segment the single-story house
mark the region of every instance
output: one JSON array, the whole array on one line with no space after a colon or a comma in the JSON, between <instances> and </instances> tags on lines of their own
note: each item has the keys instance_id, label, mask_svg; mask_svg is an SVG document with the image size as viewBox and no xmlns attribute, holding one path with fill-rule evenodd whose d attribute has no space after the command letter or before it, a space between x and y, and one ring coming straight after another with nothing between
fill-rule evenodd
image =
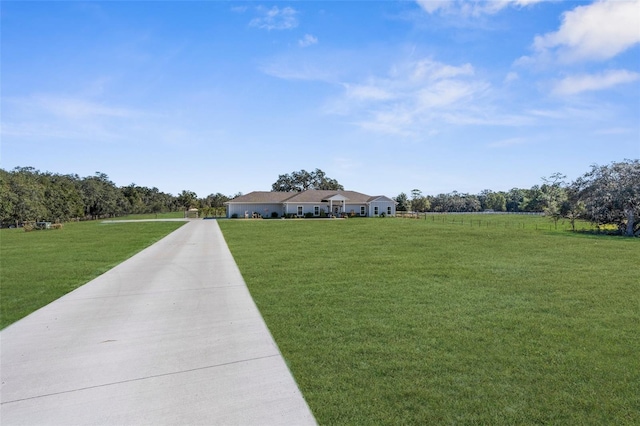
<instances>
[{"instance_id":1,"label":"single-story house","mask_svg":"<svg viewBox=\"0 0 640 426\"><path fill-rule=\"evenodd\" d=\"M371 217L383 215L392 216L396 214L396 202L391 198L384 196L371 196L354 191L334 190L308 190L300 192L278 192L256 191L243 195L224 203L227 208L227 217L249 218L258 216L267 217L272 217L274 211L280 217L287 215L302 217L309 213L317 217L328 215L340 216L344 214Z\"/></svg>"}]
</instances>

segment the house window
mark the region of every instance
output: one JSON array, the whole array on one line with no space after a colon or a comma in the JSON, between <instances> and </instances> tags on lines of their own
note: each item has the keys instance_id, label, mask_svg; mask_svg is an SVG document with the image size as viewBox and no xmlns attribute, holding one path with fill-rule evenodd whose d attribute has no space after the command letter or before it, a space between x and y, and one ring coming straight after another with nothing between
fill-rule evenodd
<instances>
[{"instance_id":1,"label":"house window","mask_svg":"<svg viewBox=\"0 0 640 426\"><path fill-rule=\"evenodd\" d=\"M389 206L387 208L387 215L392 215L392 208L393 207Z\"/></svg>"},{"instance_id":2,"label":"house window","mask_svg":"<svg viewBox=\"0 0 640 426\"><path fill-rule=\"evenodd\" d=\"M374 209L374 214L376 217L379 213L379 209L378 206L375 206Z\"/></svg>"},{"instance_id":3,"label":"house window","mask_svg":"<svg viewBox=\"0 0 640 426\"><path fill-rule=\"evenodd\" d=\"M303 206L297 206L297 215L299 216L303 216Z\"/></svg>"},{"instance_id":4,"label":"house window","mask_svg":"<svg viewBox=\"0 0 640 426\"><path fill-rule=\"evenodd\" d=\"M361 206L360 209L360 214L361 216L365 216L366 214L366 210L365 206Z\"/></svg>"},{"instance_id":5,"label":"house window","mask_svg":"<svg viewBox=\"0 0 640 426\"><path fill-rule=\"evenodd\" d=\"M319 216L320 214L320 210L319 206L314 206L314 216Z\"/></svg>"}]
</instances>

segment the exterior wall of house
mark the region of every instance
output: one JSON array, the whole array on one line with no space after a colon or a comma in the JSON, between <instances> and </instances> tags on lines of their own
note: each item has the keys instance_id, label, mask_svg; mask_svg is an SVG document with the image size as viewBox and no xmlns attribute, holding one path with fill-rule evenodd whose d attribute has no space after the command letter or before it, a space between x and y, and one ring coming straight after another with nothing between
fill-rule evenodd
<instances>
[{"instance_id":1,"label":"exterior wall of house","mask_svg":"<svg viewBox=\"0 0 640 426\"><path fill-rule=\"evenodd\" d=\"M345 213L349 214L349 215L353 212L356 216L360 216L361 214L361 208L364 207L364 212L365 212L364 216L367 216L369 212L367 211L369 210L367 205L365 204L352 204L346 203L345 208Z\"/></svg>"},{"instance_id":2,"label":"exterior wall of house","mask_svg":"<svg viewBox=\"0 0 640 426\"><path fill-rule=\"evenodd\" d=\"M320 212L322 210L326 213L328 213L329 205L326 203L286 203L283 209L283 214L292 214L296 215L303 216L308 213L315 214L315 207L318 207ZM302 212L300 215L298 208L300 205L302 208Z\"/></svg>"},{"instance_id":3,"label":"exterior wall of house","mask_svg":"<svg viewBox=\"0 0 640 426\"><path fill-rule=\"evenodd\" d=\"M396 207L395 202L382 200L380 201L374 201L370 203L370 210L369 217L380 216L383 212L385 216L395 216L396 212ZM376 206L377 208L377 214L376 211Z\"/></svg>"},{"instance_id":4,"label":"exterior wall of house","mask_svg":"<svg viewBox=\"0 0 640 426\"><path fill-rule=\"evenodd\" d=\"M231 203L227 205L227 218L231 218L236 213L238 218L244 218L246 212L250 219L254 212L263 216L270 217L273 211L277 212L280 218L284 213L283 205L279 203L271 204L241 204Z\"/></svg>"},{"instance_id":5,"label":"exterior wall of house","mask_svg":"<svg viewBox=\"0 0 640 426\"><path fill-rule=\"evenodd\" d=\"M344 213L349 214L353 211L354 215L361 216L361 208L364 207L364 216L373 217L373 207L370 207L366 204L352 204L346 203L343 211L342 207L342 203L337 202L333 204L333 211L329 211L330 207L330 203L287 203L287 207L285 207L283 214L293 214L298 215L298 206L302 206L302 214L299 216L303 216L307 213L311 213L315 215L315 207L318 206L320 210L324 210L327 213L335 213L335 208L339 206L339 214ZM392 205L392 215L395 215L395 203L390 203L382 201L377 203L378 206L384 206L384 210L380 207L380 212L384 211L387 214L387 205Z\"/></svg>"},{"instance_id":6,"label":"exterior wall of house","mask_svg":"<svg viewBox=\"0 0 640 426\"><path fill-rule=\"evenodd\" d=\"M255 213L265 217L270 217L274 211L281 217L286 214L291 214L301 216L305 216L308 212L315 216L320 216L320 211L327 213L335 213L335 207L339 208L339 213L354 214L357 216L364 216L371 217L383 215L393 217L396 213L396 205L394 201L382 196L380 199L367 203L352 203L346 202L343 210L342 206L342 202L337 201L333 203L333 208L330 212L330 203L326 202L306 202L264 203L231 203L227 204L227 217L230 218L235 214L240 218L244 218L246 213L250 218ZM316 207L319 209L316 214ZM301 207L300 212L298 207Z\"/></svg>"}]
</instances>

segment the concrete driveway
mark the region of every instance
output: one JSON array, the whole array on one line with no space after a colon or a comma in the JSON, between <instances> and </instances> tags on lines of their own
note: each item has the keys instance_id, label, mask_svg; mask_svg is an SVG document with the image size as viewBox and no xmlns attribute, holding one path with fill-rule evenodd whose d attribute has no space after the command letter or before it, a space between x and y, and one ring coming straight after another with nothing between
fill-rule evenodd
<instances>
[{"instance_id":1,"label":"concrete driveway","mask_svg":"<svg viewBox=\"0 0 640 426\"><path fill-rule=\"evenodd\" d=\"M215 220L196 220L188 223L162 240L99 277L0 332L1 403L0 420L1 425L61 425L84 424L146 425L170 424L175 425L298 425L316 423L249 293Z\"/></svg>"}]
</instances>

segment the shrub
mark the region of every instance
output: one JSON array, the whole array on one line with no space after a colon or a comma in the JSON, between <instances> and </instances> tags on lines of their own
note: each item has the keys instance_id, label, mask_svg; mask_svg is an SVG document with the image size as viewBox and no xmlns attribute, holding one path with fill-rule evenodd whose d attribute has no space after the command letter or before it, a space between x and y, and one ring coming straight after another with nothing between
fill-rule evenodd
<instances>
[{"instance_id":1,"label":"shrub","mask_svg":"<svg viewBox=\"0 0 640 426\"><path fill-rule=\"evenodd\" d=\"M235 214L232 214L231 218L233 219L237 219L238 218L238 214L237 213L233 213Z\"/></svg>"},{"instance_id":2,"label":"shrub","mask_svg":"<svg viewBox=\"0 0 640 426\"><path fill-rule=\"evenodd\" d=\"M61 223L55 223L51 225L51 228L54 229L61 229L63 228L63 224Z\"/></svg>"},{"instance_id":3,"label":"shrub","mask_svg":"<svg viewBox=\"0 0 640 426\"><path fill-rule=\"evenodd\" d=\"M276 213L275 211L271 213L271 218L278 218L278 216L279 216L277 212Z\"/></svg>"},{"instance_id":4,"label":"shrub","mask_svg":"<svg viewBox=\"0 0 640 426\"><path fill-rule=\"evenodd\" d=\"M29 223L25 223L23 226L24 231L26 232L30 232L34 230L35 229L34 225Z\"/></svg>"},{"instance_id":5,"label":"shrub","mask_svg":"<svg viewBox=\"0 0 640 426\"><path fill-rule=\"evenodd\" d=\"M307 218L313 218L314 215L312 214L314 213L308 212L304 214L304 217Z\"/></svg>"}]
</instances>

